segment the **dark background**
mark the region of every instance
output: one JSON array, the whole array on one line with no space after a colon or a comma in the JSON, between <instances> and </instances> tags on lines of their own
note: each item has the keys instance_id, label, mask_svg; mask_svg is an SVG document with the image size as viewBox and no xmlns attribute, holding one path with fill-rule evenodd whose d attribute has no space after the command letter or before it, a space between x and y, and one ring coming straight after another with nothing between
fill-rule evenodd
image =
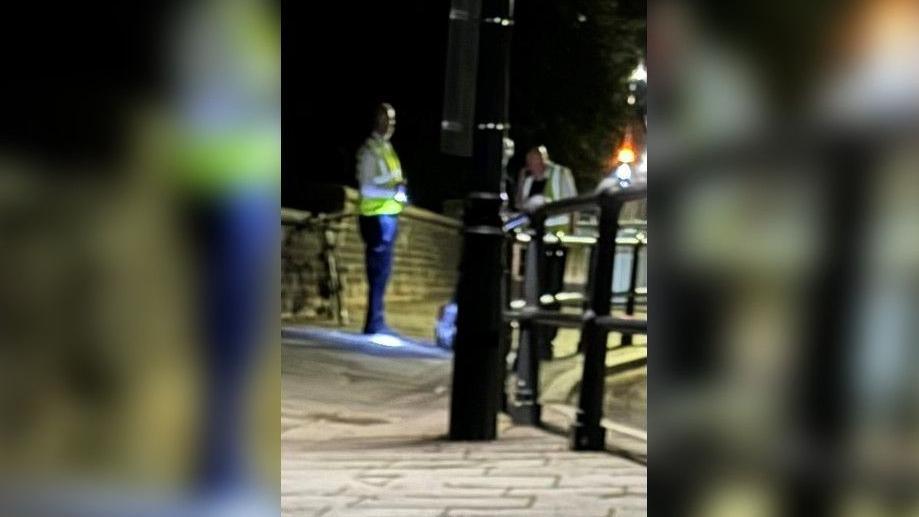
<instances>
[{"instance_id":1,"label":"dark background","mask_svg":"<svg viewBox=\"0 0 919 517\"><path fill-rule=\"evenodd\" d=\"M463 198L466 161L441 154L439 150L449 7L449 0L405 0L397 2L337 3L285 2L282 9L283 115L283 156L282 205L297 208L309 208L308 192L316 183L355 184L353 156L369 133L374 106L381 101L391 102L397 110L397 129L392 141L402 161L414 204L437 211L445 199ZM556 160L573 168L582 189L597 183L619 137L619 129L628 113L624 81L643 53L645 2L637 0L619 3L595 0L517 2L513 37L511 91L511 133L519 153L509 168L513 178L526 148L545 143Z\"/></svg>"},{"instance_id":2,"label":"dark background","mask_svg":"<svg viewBox=\"0 0 919 517\"><path fill-rule=\"evenodd\" d=\"M27 160L49 169L62 168L92 173L107 169L106 165L118 160L125 147L131 107L164 91L168 77L162 58L167 25L178 1L139 0L131 3L18 3L6 3L0 16L0 60L3 64L0 82L0 155L7 158Z\"/></svg>"}]
</instances>

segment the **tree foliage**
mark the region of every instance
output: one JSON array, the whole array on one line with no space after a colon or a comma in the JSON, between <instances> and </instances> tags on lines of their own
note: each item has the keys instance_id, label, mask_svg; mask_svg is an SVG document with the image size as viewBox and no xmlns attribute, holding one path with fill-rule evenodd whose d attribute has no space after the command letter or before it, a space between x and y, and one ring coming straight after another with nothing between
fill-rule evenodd
<instances>
[{"instance_id":1,"label":"tree foliage","mask_svg":"<svg viewBox=\"0 0 919 517\"><path fill-rule=\"evenodd\" d=\"M608 0L531 0L517 4L512 60L511 95L511 135L520 151L541 143L547 146L553 159L573 168L580 190L593 188L606 169L623 127L635 110L625 102L628 95L627 79L645 52L645 18L646 2L642 0L616 2ZM512 165L519 166L524 152L519 153Z\"/></svg>"}]
</instances>

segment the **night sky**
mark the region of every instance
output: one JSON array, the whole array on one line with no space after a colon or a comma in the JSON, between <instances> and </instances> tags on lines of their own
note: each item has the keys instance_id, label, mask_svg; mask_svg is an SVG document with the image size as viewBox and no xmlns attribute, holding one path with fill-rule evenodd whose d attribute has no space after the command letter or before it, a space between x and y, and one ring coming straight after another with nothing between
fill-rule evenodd
<instances>
[{"instance_id":1,"label":"night sky","mask_svg":"<svg viewBox=\"0 0 919 517\"><path fill-rule=\"evenodd\" d=\"M397 2L284 2L282 31L283 87L283 205L295 207L302 205L303 193L316 183L342 183L354 186L354 156L358 147L369 134L374 107L380 101L390 102L396 108L398 120L393 143L402 160L415 204L437 209L442 199L462 196L462 181L454 161L440 155L439 146L444 69L450 2L443 0L404 0Z\"/></svg>"},{"instance_id":2,"label":"night sky","mask_svg":"<svg viewBox=\"0 0 919 517\"><path fill-rule=\"evenodd\" d=\"M354 153L368 135L374 108L381 100L393 104L399 116L393 143L403 163L413 204L437 211L444 200L464 197L468 162L439 153L450 0L402 0L389 2L286 2L282 3L283 119L283 169L282 202L287 207L310 208L306 195L319 183L357 185L354 176ZM643 32L629 40L622 28L632 19L643 23L645 0L624 0L616 4L593 0L530 0L516 3L511 63L511 137L516 140L518 153L509 168L513 178L527 148L546 143L555 159L573 167L580 184L595 185L604 171L590 165L603 151L612 154L620 115L609 102L624 104L625 86L621 81L632 70L644 45ZM626 21L610 22L610 15Z\"/></svg>"}]
</instances>

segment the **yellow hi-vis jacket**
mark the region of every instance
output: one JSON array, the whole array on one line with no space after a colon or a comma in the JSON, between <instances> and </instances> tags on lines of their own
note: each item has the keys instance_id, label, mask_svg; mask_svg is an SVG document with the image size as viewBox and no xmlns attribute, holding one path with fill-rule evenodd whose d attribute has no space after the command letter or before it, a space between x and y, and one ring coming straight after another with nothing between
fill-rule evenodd
<instances>
[{"instance_id":1,"label":"yellow hi-vis jacket","mask_svg":"<svg viewBox=\"0 0 919 517\"><path fill-rule=\"evenodd\" d=\"M404 182L399 158L390 142L378 135L373 134L359 150L357 156L357 178L360 190L359 214L365 216L392 215L401 213L404 204L397 199L400 184Z\"/></svg>"},{"instance_id":2,"label":"yellow hi-vis jacket","mask_svg":"<svg viewBox=\"0 0 919 517\"><path fill-rule=\"evenodd\" d=\"M571 169L549 161L547 165L546 176L547 180L545 189L542 202L550 202L577 196L577 190ZM565 214L547 218L544 225L550 230L559 228L569 224L569 216ZM526 206L528 196L533 183L533 176L527 176L520 186L519 198Z\"/></svg>"}]
</instances>

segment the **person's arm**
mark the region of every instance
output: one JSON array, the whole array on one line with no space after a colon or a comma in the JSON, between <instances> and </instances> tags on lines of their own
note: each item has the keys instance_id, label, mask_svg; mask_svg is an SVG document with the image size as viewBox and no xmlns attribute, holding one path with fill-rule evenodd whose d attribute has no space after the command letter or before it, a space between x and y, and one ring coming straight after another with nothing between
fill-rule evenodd
<instances>
[{"instance_id":1,"label":"person's arm","mask_svg":"<svg viewBox=\"0 0 919 517\"><path fill-rule=\"evenodd\" d=\"M365 148L361 148L357 155L357 178L359 186L370 185L375 185L376 183L375 179L377 175L377 168L376 157L370 151Z\"/></svg>"},{"instance_id":2,"label":"person's arm","mask_svg":"<svg viewBox=\"0 0 919 517\"><path fill-rule=\"evenodd\" d=\"M401 177L397 177L389 172L384 161L368 148L364 147L359 151L357 159L358 180L361 185L383 186L387 187L392 186L394 182L402 182Z\"/></svg>"}]
</instances>

